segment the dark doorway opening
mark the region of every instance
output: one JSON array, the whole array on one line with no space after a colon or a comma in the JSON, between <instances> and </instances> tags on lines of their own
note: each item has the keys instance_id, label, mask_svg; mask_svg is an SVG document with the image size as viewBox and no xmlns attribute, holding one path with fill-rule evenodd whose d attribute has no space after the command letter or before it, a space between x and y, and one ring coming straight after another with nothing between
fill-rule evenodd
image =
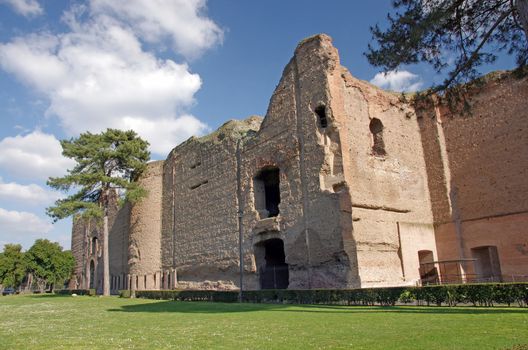
<instances>
[{"instance_id":1,"label":"dark doorway opening","mask_svg":"<svg viewBox=\"0 0 528 350\"><path fill-rule=\"evenodd\" d=\"M259 275L260 273L260 281L261 289L287 289L289 282L289 276L288 265L285 261L284 242L280 239L273 239L265 241L261 245L261 252L263 249L264 257L264 263L260 268Z\"/></svg>"},{"instance_id":2,"label":"dark doorway opening","mask_svg":"<svg viewBox=\"0 0 528 350\"><path fill-rule=\"evenodd\" d=\"M255 206L260 215L261 218L273 217L278 216L279 212L280 196L280 173L279 168L273 167L271 168L266 168L260 171L258 175L255 177L254 184Z\"/></svg>"},{"instance_id":3,"label":"dark doorway opening","mask_svg":"<svg viewBox=\"0 0 528 350\"><path fill-rule=\"evenodd\" d=\"M93 260L91 260L90 265L89 282L89 289L95 289L95 265Z\"/></svg>"},{"instance_id":4,"label":"dark doorway opening","mask_svg":"<svg viewBox=\"0 0 528 350\"><path fill-rule=\"evenodd\" d=\"M501 270L499 258L497 248L496 246L483 246L470 249L475 260L475 271L476 275L478 281L483 282L501 282Z\"/></svg>"},{"instance_id":5,"label":"dark doorway opening","mask_svg":"<svg viewBox=\"0 0 528 350\"><path fill-rule=\"evenodd\" d=\"M428 250L419 250L418 253L420 268L419 266L420 278L423 285L431 284L435 284L439 282L438 273L437 269L434 263L434 256L432 251Z\"/></svg>"}]
</instances>

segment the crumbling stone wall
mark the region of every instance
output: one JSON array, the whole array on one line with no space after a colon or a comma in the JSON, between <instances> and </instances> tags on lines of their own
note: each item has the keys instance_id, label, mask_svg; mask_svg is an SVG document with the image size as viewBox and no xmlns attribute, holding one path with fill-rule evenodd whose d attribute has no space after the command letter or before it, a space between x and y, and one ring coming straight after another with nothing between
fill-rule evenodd
<instances>
[{"instance_id":1,"label":"crumbling stone wall","mask_svg":"<svg viewBox=\"0 0 528 350\"><path fill-rule=\"evenodd\" d=\"M166 160L163 190L164 204L169 207L163 210L163 241L171 244L164 245L162 254L167 283L171 280L171 285L186 283L190 286L201 287L195 284L208 280L226 281L224 288L231 288L238 275L238 214L237 191L237 161L236 152L238 141L248 133L257 131L261 121L260 117L253 117L241 122L229 121L218 130L210 135L200 138L192 138L174 149ZM174 268L176 273L169 276Z\"/></svg>"}]
</instances>

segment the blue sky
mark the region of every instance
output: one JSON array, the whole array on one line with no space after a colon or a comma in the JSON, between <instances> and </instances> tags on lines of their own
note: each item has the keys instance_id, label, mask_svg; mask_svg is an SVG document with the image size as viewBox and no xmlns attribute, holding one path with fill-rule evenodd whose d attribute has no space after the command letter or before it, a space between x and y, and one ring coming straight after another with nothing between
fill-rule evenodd
<instances>
[{"instance_id":1,"label":"blue sky","mask_svg":"<svg viewBox=\"0 0 528 350\"><path fill-rule=\"evenodd\" d=\"M401 68L399 72L388 76L377 75L379 70L369 65L363 53L371 39L369 26L384 22L390 7L390 0L363 1L335 0L322 1L304 0L300 1L186 0L90 0L84 1L0 0L0 247L6 243L21 243L27 250L36 238L48 238L70 248L71 220L64 220L52 225L44 210L60 195L46 188L45 181L50 176L60 176L72 163L63 158L58 140L77 136L84 131L100 132L108 127L133 128L151 143L152 159L163 159L171 148L191 136L207 133L230 119L241 119L253 114L264 115L271 95L298 42L308 36L319 33L329 33L340 53L342 63L355 76L393 90L410 90L423 88L442 79L430 67L421 65ZM513 68L513 59L502 55L493 69Z\"/></svg>"}]
</instances>

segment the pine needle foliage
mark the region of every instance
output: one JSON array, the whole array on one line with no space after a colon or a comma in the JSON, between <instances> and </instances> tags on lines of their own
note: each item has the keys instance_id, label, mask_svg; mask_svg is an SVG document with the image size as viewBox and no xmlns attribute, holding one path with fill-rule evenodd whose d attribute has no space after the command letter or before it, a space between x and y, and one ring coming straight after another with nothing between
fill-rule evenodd
<instances>
[{"instance_id":1,"label":"pine needle foliage","mask_svg":"<svg viewBox=\"0 0 528 350\"><path fill-rule=\"evenodd\" d=\"M369 45L365 55L372 65L383 68L386 72L398 69L402 65L423 62L431 65L439 73L447 72L445 80L440 85L432 87L431 92L443 91L450 87L472 80L478 76L478 67L484 64L490 64L496 61L499 51L516 57L517 67L526 66L528 59L528 0L393 0L393 13L388 14L389 28L383 29L377 25L371 28L375 45Z\"/></svg>"},{"instance_id":2,"label":"pine needle foliage","mask_svg":"<svg viewBox=\"0 0 528 350\"><path fill-rule=\"evenodd\" d=\"M54 189L67 192L71 190L76 191L67 197L56 201L54 206L47 208L47 214L56 221L79 213L84 217L94 217L99 218L105 215L108 208L108 198L112 189L123 196L126 201L134 202L145 196L145 191L136 181L145 169L150 156L148 149L148 142L141 139L133 130L125 131L114 129L108 129L100 134L82 133L79 137L61 141L64 156L73 159L77 164L64 177L52 177L48 179L47 184Z\"/></svg>"}]
</instances>

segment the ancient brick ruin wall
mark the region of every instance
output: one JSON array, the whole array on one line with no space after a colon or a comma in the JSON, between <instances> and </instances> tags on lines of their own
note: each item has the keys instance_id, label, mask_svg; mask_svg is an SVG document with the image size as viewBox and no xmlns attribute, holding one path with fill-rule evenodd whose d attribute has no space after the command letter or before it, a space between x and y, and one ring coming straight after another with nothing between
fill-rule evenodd
<instances>
[{"instance_id":1,"label":"ancient brick ruin wall","mask_svg":"<svg viewBox=\"0 0 528 350\"><path fill-rule=\"evenodd\" d=\"M447 105L438 102L435 107L419 111L426 160L435 219L438 250L441 259L474 258L471 249L480 246L497 246L502 273L506 275L528 275L528 197L528 113L526 109L528 98L528 78L518 79L506 73L495 73L482 79L483 85L475 84L469 91L468 97L469 111L449 109ZM468 272L473 273L472 264L467 265Z\"/></svg>"},{"instance_id":2,"label":"ancient brick ruin wall","mask_svg":"<svg viewBox=\"0 0 528 350\"><path fill-rule=\"evenodd\" d=\"M71 251L75 261L74 274L75 278L70 281L70 285L73 289L80 288L85 288L84 276L86 256L86 247L87 243L85 237L85 228L81 221L77 218L74 218L73 221L72 232L71 247Z\"/></svg>"},{"instance_id":3,"label":"ancient brick ruin wall","mask_svg":"<svg viewBox=\"0 0 528 350\"><path fill-rule=\"evenodd\" d=\"M161 265L162 271L168 271L172 268L174 259L173 251L174 229L174 210L175 206L174 185L174 164L175 150L171 151L163 165L162 180L162 189L161 234Z\"/></svg>"},{"instance_id":4,"label":"ancient brick ruin wall","mask_svg":"<svg viewBox=\"0 0 528 350\"><path fill-rule=\"evenodd\" d=\"M238 139L249 130L257 130L260 124L260 118L254 117L242 122L229 122L210 135L200 138L192 138L174 149L166 161L164 187L164 202L171 207L163 210L163 240L171 245L163 248L163 264L165 269L176 268L177 276L172 277L172 283L177 279L179 284L187 283L191 285L208 280L220 281L225 280L227 289L238 279L238 214L237 191L237 166L236 151Z\"/></svg>"},{"instance_id":5,"label":"ancient brick ruin wall","mask_svg":"<svg viewBox=\"0 0 528 350\"><path fill-rule=\"evenodd\" d=\"M129 268L128 263L128 251L130 224L130 204L126 203L122 208L116 205L112 206L109 215L109 249L110 277L111 291L115 293L119 290L127 288L127 277Z\"/></svg>"},{"instance_id":6,"label":"ancient brick ruin wall","mask_svg":"<svg viewBox=\"0 0 528 350\"><path fill-rule=\"evenodd\" d=\"M161 281L161 218L162 188L162 173L164 166L164 161L157 161L148 163L147 168L138 183L147 191L147 195L131 206L129 237L128 242L128 267L132 285L132 289L159 289Z\"/></svg>"},{"instance_id":7,"label":"ancient brick ruin wall","mask_svg":"<svg viewBox=\"0 0 528 350\"><path fill-rule=\"evenodd\" d=\"M76 262L74 271L76 280L73 284L78 288L93 288L102 293L103 270L102 257L103 240L102 239L102 227L99 221L95 219L86 219L78 216L73 219L72 238L72 253ZM93 263L93 275L90 271Z\"/></svg>"},{"instance_id":8,"label":"ancient brick ruin wall","mask_svg":"<svg viewBox=\"0 0 528 350\"><path fill-rule=\"evenodd\" d=\"M163 186L162 260L164 269L175 268L177 272L178 283L192 283L207 280L224 280L226 284L238 283L238 217L237 184L240 180L242 220L246 269L245 278L246 288L258 288L258 269L263 262L258 244L271 238L283 239L285 253L290 272L290 288L357 286L357 271L351 273L350 266L356 256L349 256L344 247L342 227L343 215L350 217L350 211L344 213L340 206L340 194L335 194L332 185L343 181L338 131L335 126L320 128L315 108L329 105L329 96L327 71L338 67L337 52L327 36L317 36L300 43L294 58L286 68L271 101L266 117L257 134L240 138L228 123L211 135L199 139L193 138L173 150L165 164ZM255 178L261 170L270 166L277 167L280 173L280 216L271 218L262 217L255 205ZM237 145L240 139L240 152L237 162ZM256 124L248 129L256 131L260 125ZM240 166L240 179L236 179L238 166ZM334 135L322 135L333 130Z\"/></svg>"},{"instance_id":9,"label":"ancient brick ruin wall","mask_svg":"<svg viewBox=\"0 0 528 350\"><path fill-rule=\"evenodd\" d=\"M474 117L450 116L444 108L425 107L415 110L400 100L399 95L384 91L354 78L339 63L339 57L328 36L318 35L300 43L271 99L265 119L253 117L243 121L230 121L208 136L190 139L174 149L165 161L151 163L142 181L150 195L132 208L126 207L112 214L110 240L111 274L118 277L118 289L136 287L140 289L175 288L236 288L239 282L238 215L240 210L242 221L245 289L260 289L259 274L265 261L263 244L271 239L282 239L289 272L289 288L335 288L414 284L419 278L419 250L431 250L434 259L456 259L471 256L471 246L498 245L504 274L528 270L527 205L528 134L525 108L528 97L526 80L494 80L473 96ZM269 218L259 204L262 189L256 181L262 169L279 169L280 214ZM96 228L86 235L83 225L74 222L72 246L76 259L86 274L91 236L99 234ZM457 231L464 239L461 253ZM131 273L132 286L123 281ZM102 280L102 268L98 268L98 280ZM458 189L454 206L453 187ZM94 260L101 266L99 257Z\"/></svg>"},{"instance_id":10,"label":"ancient brick ruin wall","mask_svg":"<svg viewBox=\"0 0 528 350\"><path fill-rule=\"evenodd\" d=\"M284 242L286 262L289 266L289 288L324 288L357 286L357 271L351 271L356 256L350 256L343 245L342 214L339 194L334 193L331 183L342 183L342 171L340 151L337 134L332 141L331 131L338 133L329 115L327 120L330 124L321 125L315 109L319 108L329 113L328 71L335 69L337 62L337 53L328 36L317 36L305 40L299 45L293 58L284 71L283 76L271 100L267 115L257 136L243 148L242 184L244 207L245 250L254 252L256 268L263 264L262 257L259 262L258 244L270 238L281 238ZM280 169L280 215L275 218L262 219L255 207L254 179L260 170L270 165ZM330 189L324 187L330 184Z\"/></svg>"},{"instance_id":11,"label":"ancient brick ruin wall","mask_svg":"<svg viewBox=\"0 0 528 350\"><path fill-rule=\"evenodd\" d=\"M362 287L388 285L414 284L419 279L417 251L425 249L435 251L435 246L430 203L420 133L413 109L400 101L398 95L383 91L365 82L353 78L346 69L341 68L339 76L334 77L332 91L335 98L335 107L341 127L341 137L343 141L345 178L350 189L353 224L353 235L358 258L359 274ZM380 137L382 141L381 146L377 142L376 137Z\"/></svg>"},{"instance_id":12,"label":"ancient brick ruin wall","mask_svg":"<svg viewBox=\"0 0 528 350\"><path fill-rule=\"evenodd\" d=\"M103 262L102 253L103 245L102 224L101 220L93 219L86 219L79 217L73 218L72 237L72 251L75 261L74 280L70 285L77 288L86 288L94 287L98 292L102 292L103 270ZM109 220L109 250L111 291L115 293L117 290L128 288L126 283L128 270L128 240L130 216L130 208L127 204L120 208L117 204L117 198L115 195L110 197ZM94 281L90 281L90 267L92 260L94 265Z\"/></svg>"}]
</instances>

